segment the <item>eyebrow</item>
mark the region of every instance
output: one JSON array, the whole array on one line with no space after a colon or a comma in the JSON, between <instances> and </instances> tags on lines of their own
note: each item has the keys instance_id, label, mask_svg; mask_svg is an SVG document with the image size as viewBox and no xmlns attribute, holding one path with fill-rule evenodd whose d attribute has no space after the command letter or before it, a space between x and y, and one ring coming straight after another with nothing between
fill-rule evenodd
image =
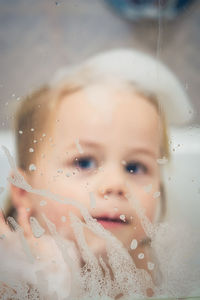
<instances>
[{"instance_id":1,"label":"eyebrow","mask_svg":"<svg viewBox=\"0 0 200 300\"><path fill-rule=\"evenodd\" d=\"M154 159L156 158L156 154L154 154L154 152L148 149L137 147L139 148L132 148L128 151L128 155L135 154L142 154L150 156L154 158ZM78 141L81 147L83 146L84 147L95 149L103 149L103 145L95 142L84 140L79 140L78 138ZM75 148L77 149L77 140L69 146L66 148L70 149Z\"/></svg>"},{"instance_id":2,"label":"eyebrow","mask_svg":"<svg viewBox=\"0 0 200 300\"><path fill-rule=\"evenodd\" d=\"M102 146L101 144L90 141L76 139L74 142L75 143L73 143L67 147L68 149L75 148L77 149L77 140L78 142L80 145L80 146L84 146L85 147L97 149L98 148L103 148L103 144Z\"/></svg>"},{"instance_id":3,"label":"eyebrow","mask_svg":"<svg viewBox=\"0 0 200 300\"><path fill-rule=\"evenodd\" d=\"M154 159L156 158L156 154L152 151L148 149L140 148L133 148L128 152L129 156L131 154L142 154L150 156L154 158Z\"/></svg>"}]
</instances>

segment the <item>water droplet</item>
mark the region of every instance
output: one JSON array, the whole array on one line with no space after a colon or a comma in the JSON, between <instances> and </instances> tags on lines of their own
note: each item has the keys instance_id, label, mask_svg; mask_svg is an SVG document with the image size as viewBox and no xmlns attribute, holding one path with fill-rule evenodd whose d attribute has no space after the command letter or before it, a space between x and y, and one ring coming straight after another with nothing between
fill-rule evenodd
<instances>
[{"instance_id":1,"label":"water droplet","mask_svg":"<svg viewBox=\"0 0 200 300\"><path fill-rule=\"evenodd\" d=\"M5 237L5 234L1 234L0 237L1 240L5 239L6 235Z\"/></svg>"},{"instance_id":2,"label":"water droplet","mask_svg":"<svg viewBox=\"0 0 200 300\"><path fill-rule=\"evenodd\" d=\"M66 173L66 176L69 177L72 175L70 173Z\"/></svg>"},{"instance_id":3,"label":"water droplet","mask_svg":"<svg viewBox=\"0 0 200 300\"><path fill-rule=\"evenodd\" d=\"M19 134L23 134L23 131L21 130L19 130Z\"/></svg>"},{"instance_id":4,"label":"water droplet","mask_svg":"<svg viewBox=\"0 0 200 300\"><path fill-rule=\"evenodd\" d=\"M125 215L123 213L121 216L120 214L120 219L125 222Z\"/></svg>"},{"instance_id":5,"label":"water droplet","mask_svg":"<svg viewBox=\"0 0 200 300\"><path fill-rule=\"evenodd\" d=\"M22 99L19 97L17 97L16 100L19 101Z\"/></svg>"},{"instance_id":6,"label":"water droplet","mask_svg":"<svg viewBox=\"0 0 200 300\"><path fill-rule=\"evenodd\" d=\"M7 103L6 101L5 106L8 106L8 102Z\"/></svg>"},{"instance_id":7,"label":"water droplet","mask_svg":"<svg viewBox=\"0 0 200 300\"><path fill-rule=\"evenodd\" d=\"M62 174L63 172L63 170L62 169L58 169L57 172L57 173Z\"/></svg>"},{"instance_id":8,"label":"water droplet","mask_svg":"<svg viewBox=\"0 0 200 300\"><path fill-rule=\"evenodd\" d=\"M124 165L126 165L126 161L124 160L123 159L121 163Z\"/></svg>"},{"instance_id":9,"label":"water droplet","mask_svg":"<svg viewBox=\"0 0 200 300\"><path fill-rule=\"evenodd\" d=\"M115 209L113 210L118 211L118 208L116 207L113 208Z\"/></svg>"},{"instance_id":10,"label":"water droplet","mask_svg":"<svg viewBox=\"0 0 200 300\"><path fill-rule=\"evenodd\" d=\"M159 197L160 197L160 192L158 191L156 192L155 192L153 196L154 198L155 199Z\"/></svg>"},{"instance_id":11,"label":"water droplet","mask_svg":"<svg viewBox=\"0 0 200 300\"><path fill-rule=\"evenodd\" d=\"M42 136L45 137L46 137L46 134L44 132Z\"/></svg>"},{"instance_id":12,"label":"water droplet","mask_svg":"<svg viewBox=\"0 0 200 300\"><path fill-rule=\"evenodd\" d=\"M157 159L157 163L161 165L165 164L169 161L168 160L164 155L163 158L159 159Z\"/></svg>"},{"instance_id":13,"label":"water droplet","mask_svg":"<svg viewBox=\"0 0 200 300\"><path fill-rule=\"evenodd\" d=\"M36 166L34 164L30 164L29 167L29 171L35 171L36 170Z\"/></svg>"},{"instance_id":14,"label":"water droplet","mask_svg":"<svg viewBox=\"0 0 200 300\"><path fill-rule=\"evenodd\" d=\"M34 149L33 148L29 148L29 152L33 153L34 151Z\"/></svg>"},{"instance_id":15,"label":"water droplet","mask_svg":"<svg viewBox=\"0 0 200 300\"><path fill-rule=\"evenodd\" d=\"M130 248L133 250L137 248L138 244L137 240L135 239L133 239L130 245Z\"/></svg>"},{"instance_id":16,"label":"water droplet","mask_svg":"<svg viewBox=\"0 0 200 300\"><path fill-rule=\"evenodd\" d=\"M144 253L139 253L138 256L139 259L143 259L144 257Z\"/></svg>"},{"instance_id":17,"label":"water droplet","mask_svg":"<svg viewBox=\"0 0 200 300\"><path fill-rule=\"evenodd\" d=\"M66 222L66 217L64 216L62 216L61 219L62 222Z\"/></svg>"},{"instance_id":18,"label":"water droplet","mask_svg":"<svg viewBox=\"0 0 200 300\"><path fill-rule=\"evenodd\" d=\"M104 195L104 199L108 200L109 199L107 195Z\"/></svg>"},{"instance_id":19,"label":"water droplet","mask_svg":"<svg viewBox=\"0 0 200 300\"><path fill-rule=\"evenodd\" d=\"M44 200L41 200L40 202L40 206L44 206L48 203Z\"/></svg>"},{"instance_id":20,"label":"water droplet","mask_svg":"<svg viewBox=\"0 0 200 300\"><path fill-rule=\"evenodd\" d=\"M153 270L155 265L153 264L155 263L149 262L148 261L147 266L149 270Z\"/></svg>"},{"instance_id":21,"label":"water droplet","mask_svg":"<svg viewBox=\"0 0 200 300\"><path fill-rule=\"evenodd\" d=\"M29 212L30 210L30 208L26 208L26 211Z\"/></svg>"},{"instance_id":22,"label":"water droplet","mask_svg":"<svg viewBox=\"0 0 200 300\"><path fill-rule=\"evenodd\" d=\"M34 130L34 128L31 128L30 131L33 132Z\"/></svg>"},{"instance_id":23,"label":"water droplet","mask_svg":"<svg viewBox=\"0 0 200 300\"><path fill-rule=\"evenodd\" d=\"M37 140L33 140L33 143L37 143Z\"/></svg>"},{"instance_id":24,"label":"water droplet","mask_svg":"<svg viewBox=\"0 0 200 300\"><path fill-rule=\"evenodd\" d=\"M30 226L33 234L36 238L40 238L45 232L44 227L43 229L39 223L36 218L32 217L30 217Z\"/></svg>"}]
</instances>

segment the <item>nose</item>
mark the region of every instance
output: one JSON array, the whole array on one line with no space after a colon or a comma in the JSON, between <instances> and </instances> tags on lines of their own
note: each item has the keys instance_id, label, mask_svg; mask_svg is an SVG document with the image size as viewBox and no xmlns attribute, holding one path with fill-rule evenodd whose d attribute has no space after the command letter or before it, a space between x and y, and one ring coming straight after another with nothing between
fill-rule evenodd
<instances>
[{"instance_id":1,"label":"nose","mask_svg":"<svg viewBox=\"0 0 200 300\"><path fill-rule=\"evenodd\" d=\"M112 167L105 169L102 172L101 170L102 174L99 184L99 189L98 187L99 194L101 197L108 196L113 196L123 198L127 193L126 182L121 170L119 170L116 168L113 167L111 168Z\"/></svg>"}]
</instances>

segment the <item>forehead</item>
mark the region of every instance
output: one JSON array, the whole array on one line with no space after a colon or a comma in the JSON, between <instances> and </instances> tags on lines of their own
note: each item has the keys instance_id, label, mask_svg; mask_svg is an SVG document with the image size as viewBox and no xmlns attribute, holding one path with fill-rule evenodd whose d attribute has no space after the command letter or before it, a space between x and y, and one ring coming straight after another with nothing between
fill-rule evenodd
<instances>
[{"instance_id":1,"label":"forehead","mask_svg":"<svg viewBox=\"0 0 200 300\"><path fill-rule=\"evenodd\" d=\"M153 104L145 98L132 90L124 87L114 87L98 85L94 85L94 86L86 88L63 98L58 106L56 113L56 120L54 130L55 139L57 143L62 143L67 140L70 142L75 141L77 138L82 139L86 138L91 139L97 139L101 142L111 141L114 138L119 140L119 138L125 142L135 141L135 143L142 142L146 144L159 144L159 116Z\"/></svg>"}]
</instances>

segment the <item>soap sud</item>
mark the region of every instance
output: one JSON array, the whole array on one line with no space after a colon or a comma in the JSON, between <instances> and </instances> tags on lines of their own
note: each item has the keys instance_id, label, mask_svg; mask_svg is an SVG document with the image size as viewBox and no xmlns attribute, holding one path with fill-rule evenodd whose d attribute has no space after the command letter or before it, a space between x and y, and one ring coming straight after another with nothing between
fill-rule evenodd
<instances>
[{"instance_id":1,"label":"soap sud","mask_svg":"<svg viewBox=\"0 0 200 300\"><path fill-rule=\"evenodd\" d=\"M126 221L125 216L124 214L121 214L120 217L121 220L125 222Z\"/></svg>"},{"instance_id":2,"label":"soap sud","mask_svg":"<svg viewBox=\"0 0 200 300\"><path fill-rule=\"evenodd\" d=\"M61 200L59 196L44 190L36 190L31 187L18 172L12 158L6 148L3 149L14 172L14 178L9 176L9 182L32 193L49 198L60 203L68 203L80 209L84 222L70 212L69 215L71 226L75 236L76 244L64 239L57 233L55 225L44 215L42 216L50 233L49 239L53 242L58 252L54 258L54 264L51 258L46 264L40 260L27 260L31 255L23 238L23 231L13 218L7 219L10 223L21 240L26 258L22 258L21 254L13 254L13 249L4 247L4 243L0 242L0 256L7 258L1 261L0 284L0 299L48 299L52 300L57 299L82 300L95 299L114 299L121 294L120 299L132 299L145 298L148 289L153 291L153 297L161 298L166 297L182 298L191 294L195 287L200 287L200 271L195 260L193 266L189 264L195 248L199 247L200 242L196 236L192 239L192 235L184 225L162 223L154 225L148 219L141 208L138 200L133 197L128 198L129 202L133 205L146 235L150 240L149 254L151 258L147 263L147 268L153 272L154 281L149 273L143 269L137 268L133 259L119 240L92 218L86 209L70 199ZM89 247L85 239L84 228L90 230L105 241L106 246L106 256L96 256ZM44 230L35 218L31 216L30 221L34 235L40 240L39 236L45 235ZM79 264L80 255L83 259L85 264L80 268ZM60 270L56 274L52 264ZM139 252L141 259L144 254ZM36 258L41 255L35 254Z\"/></svg>"},{"instance_id":3,"label":"soap sud","mask_svg":"<svg viewBox=\"0 0 200 300\"><path fill-rule=\"evenodd\" d=\"M144 259L144 253L139 253L138 256L138 258L141 259L139 260Z\"/></svg>"},{"instance_id":4,"label":"soap sud","mask_svg":"<svg viewBox=\"0 0 200 300\"><path fill-rule=\"evenodd\" d=\"M29 167L29 171L35 171L36 169L36 168L35 164L30 164Z\"/></svg>"},{"instance_id":5,"label":"soap sud","mask_svg":"<svg viewBox=\"0 0 200 300\"><path fill-rule=\"evenodd\" d=\"M133 250L137 248L138 244L137 240L135 239L133 239L131 243L130 248Z\"/></svg>"},{"instance_id":6,"label":"soap sud","mask_svg":"<svg viewBox=\"0 0 200 300\"><path fill-rule=\"evenodd\" d=\"M159 197L160 197L160 192L158 191L154 193L153 196L155 199Z\"/></svg>"},{"instance_id":7,"label":"soap sud","mask_svg":"<svg viewBox=\"0 0 200 300\"><path fill-rule=\"evenodd\" d=\"M42 227L39 223L35 217L30 217L30 226L33 234L36 238L40 238L45 232L44 228L42 228Z\"/></svg>"},{"instance_id":8,"label":"soap sud","mask_svg":"<svg viewBox=\"0 0 200 300\"><path fill-rule=\"evenodd\" d=\"M148 269L152 271L154 268L154 263L150 262L148 262L147 265Z\"/></svg>"}]
</instances>

